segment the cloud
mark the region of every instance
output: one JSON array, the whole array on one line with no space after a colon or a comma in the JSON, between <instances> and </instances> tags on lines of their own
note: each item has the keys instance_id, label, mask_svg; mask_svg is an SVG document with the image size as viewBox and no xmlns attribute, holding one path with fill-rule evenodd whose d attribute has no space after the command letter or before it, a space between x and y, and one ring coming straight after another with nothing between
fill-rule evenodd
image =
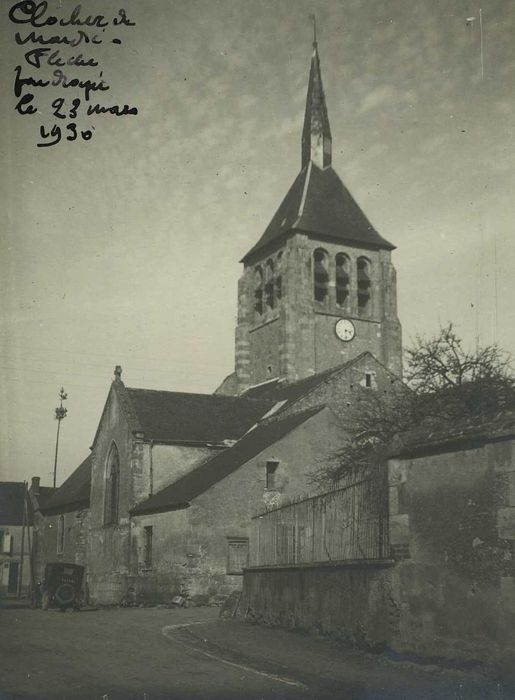
<instances>
[{"instance_id":1,"label":"cloud","mask_svg":"<svg viewBox=\"0 0 515 700\"><path fill-rule=\"evenodd\" d=\"M393 101L396 93L395 89L391 86L384 85L386 86L381 86L369 92L365 97L357 110L358 115L375 110L380 106Z\"/></svg>"}]
</instances>

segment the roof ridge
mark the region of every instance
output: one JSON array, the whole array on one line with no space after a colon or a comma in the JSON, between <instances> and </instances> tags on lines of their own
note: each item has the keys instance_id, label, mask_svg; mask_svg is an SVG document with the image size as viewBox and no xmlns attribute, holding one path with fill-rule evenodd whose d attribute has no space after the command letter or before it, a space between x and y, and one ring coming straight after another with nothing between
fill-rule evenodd
<instances>
[{"instance_id":1,"label":"roof ridge","mask_svg":"<svg viewBox=\"0 0 515 700\"><path fill-rule=\"evenodd\" d=\"M221 394L211 393L190 392L152 389L148 389L136 387L125 387L127 391L136 391L166 394L172 394L178 396L188 396L211 397L220 400L226 400L239 401L243 400L255 402L264 402L269 400L263 399L251 398L240 395L234 396Z\"/></svg>"},{"instance_id":2,"label":"roof ridge","mask_svg":"<svg viewBox=\"0 0 515 700\"><path fill-rule=\"evenodd\" d=\"M319 387L321 383L336 375L341 371L350 367L365 356L369 355L377 362L379 362L369 350L366 350L355 357L348 360L341 364L318 373L321 377L321 381L313 386L296 398L286 401L284 407L289 409L297 403L314 392ZM315 378L318 375L311 375L311 377L306 377L298 381L299 385L303 381ZM277 414L280 414L283 407L278 409Z\"/></svg>"}]
</instances>

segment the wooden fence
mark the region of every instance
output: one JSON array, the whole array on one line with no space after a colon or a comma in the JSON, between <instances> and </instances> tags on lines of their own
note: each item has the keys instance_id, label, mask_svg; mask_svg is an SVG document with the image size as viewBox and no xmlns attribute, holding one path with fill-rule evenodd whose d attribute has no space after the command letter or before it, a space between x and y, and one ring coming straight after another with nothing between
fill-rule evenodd
<instances>
[{"instance_id":1,"label":"wooden fence","mask_svg":"<svg viewBox=\"0 0 515 700\"><path fill-rule=\"evenodd\" d=\"M387 489L384 475L378 475L328 493L295 502L269 511L253 518L251 566L264 566L304 564L323 562L386 558L388 554L388 516Z\"/></svg>"}]
</instances>

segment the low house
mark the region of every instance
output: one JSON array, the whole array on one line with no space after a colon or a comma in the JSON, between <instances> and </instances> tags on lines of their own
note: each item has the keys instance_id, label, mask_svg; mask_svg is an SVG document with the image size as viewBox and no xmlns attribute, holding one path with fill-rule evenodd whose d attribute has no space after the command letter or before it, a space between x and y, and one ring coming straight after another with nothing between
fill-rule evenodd
<instances>
[{"instance_id":1,"label":"low house","mask_svg":"<svg viewBox=\"0 0 515 700\"><path fill-rule=\"evenodd\" d=\"M0 596L28 595L30 591L31 577L31 565L30 558L33 516L32 508L27 495L27 484L23 482L0 482Z\"/></svg>"}]
</instances>

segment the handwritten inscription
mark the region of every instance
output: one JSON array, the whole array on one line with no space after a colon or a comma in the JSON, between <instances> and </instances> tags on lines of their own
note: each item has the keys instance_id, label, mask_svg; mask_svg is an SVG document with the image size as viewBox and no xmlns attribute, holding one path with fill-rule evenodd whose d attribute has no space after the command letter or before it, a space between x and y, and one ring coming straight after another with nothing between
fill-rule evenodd
<instances>
[{"instance_id":1,"label":"handwritten inscription","mask_svg":"<svg viewBox=\"0 0 515 700\"><path fill-rule=\"evenodd\" d=\"M101 96L110 90L111 86L104 76L98 46L109 44L121 46L123 33L135 26L124 8L119 8L115 15L88 14L79 3L70 13L57 16L49 13L47 1L23 0L12 5L9 11L9 19L15 25L22 25L14 36L16 45L25 49L22 62L14 68L14 79L13 88L16 101L14 109L20 116L48 116L49 122L40 124L38 147L54 146L60 142L89 141L95 131L94 118L103 115L121 117L138 115L138 108L132 105L106 104L101 103ZM84 47L80 52L74 51L78 46Z\"/></svg>"}]
</instances>

